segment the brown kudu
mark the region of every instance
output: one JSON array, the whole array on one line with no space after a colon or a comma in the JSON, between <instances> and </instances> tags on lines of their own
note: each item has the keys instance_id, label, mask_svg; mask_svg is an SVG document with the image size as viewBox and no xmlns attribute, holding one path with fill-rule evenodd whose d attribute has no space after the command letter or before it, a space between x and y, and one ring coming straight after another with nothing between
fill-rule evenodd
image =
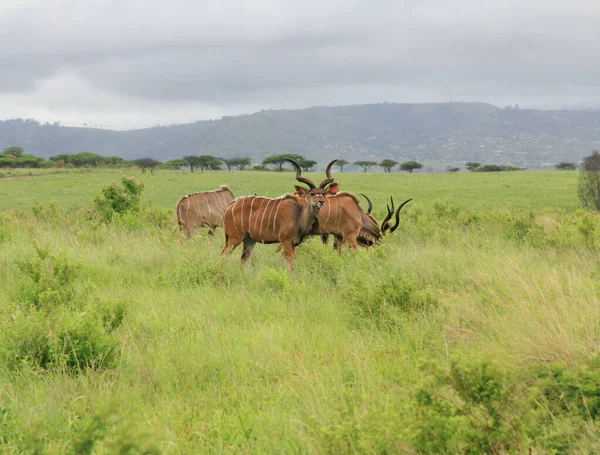
<instances>
[{"instance_id":1,"label":"brown kudu","mask_svg":"<svg viewBox=\"0 0 600 455\"><path fill-rule=\"evenodd\" d=\"M183 197L177 204L176 209L177 221L187 237L189 238L195 229L199 227L209 227L208 234L212 236L216 228L223 226L223 216L226 208L234 199L232 192L226 185L222 185L219 190L193 193Z\"/></svg>"},{"instance_id":2,"label":"brown kudu","mask_svg":"<svg viewBox=\"0 0 600 455\"><path fill-rule=\"evenodd\" d=\"M404 201L395 211L393 199L391 197L391 207L387 205L388 213L380 227L375 217L371 214L372 204L369 198L363 194L368 203L367 213L360 206L357 197L351 193L343 192L338 192L339 183L335 182L326 189L326 196L324 205L318 214L318 224L311 234L321 236L323 243L327 243L327 238L329 234L335 235L334 247L341 252L342 241L346 241L351 249L356 249L357 245L368 247L378 242L387 231L394 232L399 225L399 212L411 199ZM334 182L330 172L331 166L338 160L334 160L327 165L326 173L327 179L321 183L321 187L326 188L327 181ZM295 185L297 195L304 196L304 188ZM391 226L390 221L395 214L395 225Z\"/></svg>"},{"instance_id":3,"label":"brown kudu","mask_svg":"<svg viewBox=\"0 0 600 455\"><path fill-rule=\"evenodd\" d=\"M293 271L293 259L295 247L300 244L306 235L313 231L319 212L324 203L324 187L331 183L333 179L322 182L317 188L312 181L301 176L301 168L294 160L286 158L296 169L296 180L309 186L308 190L303 188L305 196L301 198L295 195L287 194L274 199L258 196L248 196L237 198L226 208L223 220L223 226L225 233L225 244L221 252L222 257L243 242L242 263L246 263L250 260L255 244L259 242L264 244L281 243L283 249L287 267L289 271Z\"/></svg>"}]
</instances>

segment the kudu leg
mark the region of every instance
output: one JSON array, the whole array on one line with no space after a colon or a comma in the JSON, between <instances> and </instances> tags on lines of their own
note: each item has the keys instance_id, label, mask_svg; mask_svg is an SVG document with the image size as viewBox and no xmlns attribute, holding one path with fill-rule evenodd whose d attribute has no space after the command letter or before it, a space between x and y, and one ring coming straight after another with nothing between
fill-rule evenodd
<instances>
[{"instance_id":1,"label":"kudu leg","mask_svg":"<svg viewBox=\"0 0 600 455\"><path fill-rule=\"evenodd\" d=\"M226 233L225 238L225 244L223 248L220 253L221 256L225 256L235 249L243 240L243 237L239 236L228 236Z\"/></svg>"},{"instance_id":2,"label":"kudu leg","mask_svg":"<svg viewBox=\"0 0 600 455\"><path fill-rule=\"evenodd\" d=\"M340 255L342 251L343 237L339 235L334 235L334 248Z\"/></svg>"},{"instance_id":3,"label":"kudu leg","mask_svg":"<svg viewBox=\"0 0 600 455\"><path fill-rule=\"evenodd\" d=\"M294 267L293 260L294 253L295 249L291 241L289 242L282 242L282 244L284 252L284 256L286 264L286 267L289 272L292 272Z\"/></svg>"},{"instance_id":4,"label":"kudu leg","mask_svg":"<svg viewBox=\"0 0 600 455\"><path fill-rule=\"evenodd\" d=\"M357 249L357 242L358 232L346 232L341 234L343 234L343 239L348 245L351 250L356 251Z\"/></svg>"},{"instance_id":5,"label":"kudu leg","mask_svg":"<svg viewBox=\"0 0 600 455\"><path fill-rule=\"evenodd\" d=\"M250 237L246 236L243 241L244 247L243 245L243 250L241 258L243 264L246 264L250 259L252 255L256 242L252 239Z\"/></svg>"}]
</instances>

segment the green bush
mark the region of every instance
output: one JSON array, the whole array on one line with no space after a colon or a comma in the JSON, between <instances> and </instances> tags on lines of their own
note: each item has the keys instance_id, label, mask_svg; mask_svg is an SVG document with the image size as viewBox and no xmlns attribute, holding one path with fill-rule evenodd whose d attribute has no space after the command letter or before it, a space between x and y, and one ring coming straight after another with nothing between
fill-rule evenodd
<instances>
[{"instance_id":1,"label":"green bush","mask_svg":"<svg viewBox=\"0 0 600 455\"><path fill-rule=\"evenodd\" d=\"M107 184L99 196L94 199L94 205L105 221L111 221L116 214L123 214L133 212L138 212L140 208L140 199L145 185L132 176L128 178L123 176L120 183Z\"/></svg>"},{"instance_id":2,"label":"green bush","mask_svg":"<svg viewBox=\"0 0 600 455\"><path fill-rule=\"evenodd\" d=\"M426 385L417 390L413 403L415 412L411 440L414 449L420 453L467 453L471 454L490 453L496 454L525 452L531 442L528 432L533 419L532 413L528 412L528 401L520 397L519 390L511 379L495 361L455 360L451 362L449 370L444 370L433 364L428 365L427 371L429 375Z\"/></svg>"},{"instance_id":3,"label":"green bush","mask_svg":"<svg viewBox=\"0 0 600 455\"><path fill-rule=\"evenodd\" d=\"M74 283L79 274L79 269L68 262L64 251L54 256L47 250L34 245L36 255L32 258L21 260L16 263L23 276L15 293L15 297L19 303L32 306L37 309L51 309L56 306L71 304L74 294Z\"/></svg>"},{"instance_id":4,"label":"green bush","mask_svg":"<svg viewBox=\"0 0 600 455\"><path fill-rule=\"evenodd\" d=\"M394 317L394 312L398 311L402 313L411 314L422 312L438 306L437 300L424 290L418 290L414 278L404 272L393 270L380 270L369 274L362 271L351 273L340 279L341 292L344 298L359 315L372 319L377 323L389 323Z\"/></svg>"},{"instance_id":5,"label":"green bush","mask_svg":"<svg viewBox=\"0 0 600 455\"><path fill-rule=\"evenodd\" d=\"M62 368L75 372L91 368L110 367L114 365L117 344L116 339L105 330L101 316L89 306L84 313L71 312L62 307L52 312L45 312L33 310L25 310L14 313L11 321L3 325L3 364L12 369L25 365L29 365L45 369Z\"/></svg>"},{"instance_id":6,"label":"green bush","mask_svg":"<svg viewBox=\"0 0 600 455\"><path fill-rule=\"evenodd\" d=\"M537 385L548 404L555 412L566 412L574 414L586 420L596 421L600 416L600 355L594 355L577 367L569 369L561 363L556 362L546 365L540 365L535 368L536 375L538 379Z\"/></svg>"},{"instance_id":7,"label":"green bush","mask_svg":"<svg viewBox=\"0 0 600 455\"><path fill-rule=\"evenodd\" d=\"M45 369L62 368L74 372L112 366L116 358L118 344L113 332L122 324L127 308L126 303L121 301L104 301L88 303L83 292L77 292L82 286L80 269L70 264L64 252L53 254L47 250L36 246L34 257L16 262L21 275L17 278L14 293L15 305L5 309L0 322L0 364L13 369L25 364Z\"/></svg>"}]
</instances>

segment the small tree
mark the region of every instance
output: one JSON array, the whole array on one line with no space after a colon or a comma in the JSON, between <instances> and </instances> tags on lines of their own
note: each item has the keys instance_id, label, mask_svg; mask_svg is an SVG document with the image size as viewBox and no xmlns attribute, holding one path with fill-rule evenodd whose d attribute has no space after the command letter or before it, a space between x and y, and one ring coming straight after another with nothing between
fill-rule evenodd
<instances>
[{"instance_id":1,"label":"small tree","mask_svg":"<svg viewBox=\"0 0 600 455\"><path fill-rule=\"evenodd\" d=\"M302 156L297 154L280 154L276 155L272 155L267 157L263 160L263 165L270 165L268 164L274 165L277 170L281 172L283 169L284 164L286 164L285 158L290 158L298 162L299 162L305 159Z\"/></svg>"},{"instance_id":2,"label":"small tree","mask_svg":"<svg viewBox=\"0 0 600 455\"><path fill-rule=\"evenodd\" d=\"M221 165L221 161L220 159L210 155L203 155L199 157L198 165L201 169L202 173L206 169L219 170Z\"/></svg>"},{"instance_id":3,"label":"small tree","mask_svg":"<svg viewBox=\"0 0 600 455\"><path fill-rule=\"evenodd\" d=\"M556 164L555 167L558 170L575 170L576 168L576 164L572 162L563 162Z\"/></svg>"},{"instance_id":4,"label":"small tree","mask_svg":"<svg viewBox=\"0 0 600 455\"><path fill-rule=\"evenodd\" d=\"M450 166L447 168L448 172L452 173L456 173L461 169L458 167L450 167Z\"/></svg>"},{"instance_id":5,"label":"small tree","mask_svg":"<svg viewBox=\"0 0 600 455\"><path fill-rule=\"evenodd\" d=\"M219 160L223 162L226 166L228 170L228 172L230 172L233 165L232 160L234 160L234 158L232 158L228 159L219 157Z\"/></svg>"},{"instance_id":6,"label":"small tree","mask_svg":"<svg viewBox=\"0 0 600 455\"><path fill-rule=\"evenodd\" d=\"M251 159L249 158L233 158L229 161L232 166L236 166L239 170L243 170L250 166L251 164Z\"/></svg>"},{"instance_id":7,"label":"small tree","mask_svg":"<svg viewBox=\"0 0 600 455\"><path fill-rule=\"evenodd\" d=\"M390 172L392 168L398 164L398 162L394 160L390 159L385 159L378 165L384 168L384 172Z\"/></svg>"},{"instance_id":8,"label":"small tree","mask_svg":"<svg viewBox=\"0 0 600 455\"><path fill-rule=\"evenodd\" d=\"M410 173L411 173L415 170L421 169L423 166L419 163L415 161L409 161L402 163L400 166L400 170L406 171Z\"/></svg>"},{"instance_id":9,"label":"small tree","mask_svg":"<svg viewBox=\"0 0 600 455\"><path fill-rule=\"evenodd\" d=\"M179 170L183 167L188 165L187 161L183 159L173 159L175 160L170 160L165 163L165 166L169 168Z\"/></svg>"},{"instance_id":10,"label":"small tree","mask_svg":"<svg viewBox=\"0 0 600 455\"><path fill-rule=\"evenodd\" d=\"M160 162L151 158L141 158L143 159L138 159L133 161L134 165L135 165L141 169L142 173L149 169L152 175L155 169L160 163Z\"/></svg>"},{"instance_id":11,"label":"small tree","mask_svg":"<svg viewBox=\"0 0 600 455\"><path fill-rule=\"evenodd\" d=\"M583 205L587 208L600 211L600 153L596 149L592 154L584 158L579 175L579 197Z\"/></svg>"},{"instance_id":12,"label":"small tree","mask_svg":"<svg viewBox=\"0 0 600 455\"><path fill-rule=\"evenodd\" d=\"M343 167L349 164L351 164L347 161L342 159L340 160L339 160L333 165L340 168L340 172L343 172Z\"/></svg>"},{"instance_id":13,"label":"small tree","mask_svg":"<svg viewBox=\"0 0 600 455\"><path fill-rule=\"evenodd\" d=\"M361 160L353 163L355 165L362 167L364 172L366 173L370 168L376 165L377 165L377 163L373 161L369 161Z\"/></svg>"},{"instance_id":14,"label":"small tree","mask_svg":"<svg viewBox=\"0 0 600 455\"><path fill-rule=\"evenodd\" d=\"M4 149L4 155L11 155L16 158L18 158L24 155L24 151L22 147L14 146L10 147L8 147Z\"/></svg>"},{"instance_id":15,"label":"small tree","mask_svg":"<svg viewBox=\"0 0 600 455\"><path fill-rule=\"evenodd\" d=\"M198 156L193 155L191 156L186 156L182 159L190 166L190 171L193 172L195 167L196 168L200 166L200 157Z\"/></svg>"},{"instance_id":16,"label":"small tree","mask_svg":"<svg viewBox=\"0 0 600 455\"><path fill-rule=\"evenodd\" d=\"M313 160L309 160L303 159L299 161L298 162L303 171L308 171L317 164L317 162Z\"/></svg>"},{"instance_id":17,"label":"small tree","mask_svg":"<svg viewBox=\"0 0 600 455\"><path fill-rule=\"evenodd\" d=\"M479 162L468 162L465 167L470 171L473 171L481 166L481 163Z\"/></svg>"}]
</instances>

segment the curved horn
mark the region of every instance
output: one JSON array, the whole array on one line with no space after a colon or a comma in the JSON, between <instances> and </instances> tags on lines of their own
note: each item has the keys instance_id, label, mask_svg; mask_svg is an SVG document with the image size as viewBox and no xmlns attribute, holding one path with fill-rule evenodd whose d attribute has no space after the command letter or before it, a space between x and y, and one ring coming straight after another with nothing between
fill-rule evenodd
<instances>
[{"instance_id":1,"label":"curved horn","mask_svg":"<svg viewBox=\"0 0 600 455\"><path fill-rule=\"evenodd\" d=\"M394 213L394 206L393 197L390 196L391 202L391 210L389 204L386 204L388 213L387 214L383 221L382 220L381 228L380 228L382 232L384 231L384 227L385 223L389 221L392 217Z\"/></svg>"},{"instance_id":2,"label":"curved horn","mask_svg":"<svg viewBox=\"0 0 600 455\"><path fill-rule=\"evenodd\" d=\"M368 208L367 213L370 214L372 209L372 203L370 199L364 194L361 193L362 196L367 200L368 204Z\"/></svg>"},{"instance_id":3,"label":"curved horn","mask_svg":"<svg viewBox=\"0 0 600 455\"><path fill-rule=\"evenodd\" d=\"M412 198L403 202L398 208L395 215L395 224L394 226L390 228L390 233L392 233L396 230L399 225L399 214L402 207L406 204L412 200Z\"/></svg>"},{"instance_id":4,"label":"curved horn","mask_svg":"<svg viewBox=\"0 0 600 455\"><path fill-rule=\"evenodd\" d=\"M314 184L308 179L301 176L301 169L299 165L295 160L289 158L285 158L283 159L292 163L296 169L296 178L299 182L304 183L309 186L309 188L313 189L316 188Z\"/></svg>"},{"instance_id":5,"label":"curved horn","mask_svg":"<svg viewBox=\"0 0 600 455\"><path fill-rule=\"evenodd\" d=\"M323 190L326 186L334 181L333 177L331 175L331 167L332 167L334 163L338 161L337 158L329 163L326 169L326 173L327 179L323 180L320 185L319 187Z\"/></svg>"}]
</instances>

